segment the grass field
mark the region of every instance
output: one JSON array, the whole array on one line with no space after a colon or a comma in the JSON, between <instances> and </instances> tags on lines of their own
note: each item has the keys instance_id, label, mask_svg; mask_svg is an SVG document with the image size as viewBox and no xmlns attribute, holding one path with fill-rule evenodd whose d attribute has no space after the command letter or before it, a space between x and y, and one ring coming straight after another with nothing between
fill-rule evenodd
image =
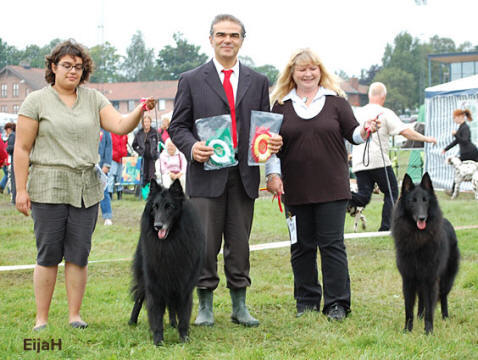
<instances>
[{"instance_id":1,"label":"grass field","mask_svg":"<svg viewBox=\"0 0 478 360\"><path fill-rule=\"evenodd\" d=\"M433 336L424 336L423 321L416 321L413 333L403 334L404 314L401 280L395 264L393 241L389 236L346 240L352 288L352 313L343 323L330 323L320 313L311 313L296 319L293 295L293 281L288 248L251 252L251 276L254 282L248 293L248 303L251 311L261 322L260 327L250 329L232 324L230 320L231 305L222 270L222 255L219 264L221 281L214 298L216 325L211 328L191 327L191 343L181 344L176 330L166 327L164 347L153 347L145 312L141 313L137 327L129 327L127 323L132 306L128 293L130 278L130 261L107 261L89 264L89 279L82 309L83 318L90 324L88 329L80 331L69 328L63 271L61 267L51 308L48 329L39 333L31 332L35 316L35 308L32 285L32 270L0 272L0 359L153 359L447 359L478 359L478 229L457 230L462 258L460 270L449 299L450 320L442 321L439 309L435 312L435 328ZM106 227L99 220L94 236L90 260L131 259L139 234L139 221L144 203L129 195L123 201L113 201L114 226ZM0 265L34 264L36 254L32 220L17 213L9 203L6 195L0 195ZM256 201L255 219L251 239L252 244L289 240L283 216L278 210L277 203L266 197ZM440 193L439 197L444 214L455 226L476 225L478 204L470 194L460 194L459 200L451 201ZM379 225L381 208L381 196L375 195L366 212L370 231L376 231ZM24 338L50 342L61 340L62 350L24 351ZM352 232L352 219L347 216L346 232ZM196 313L197 299L195 295L193 317Z\"/></svg>"}]
</instances>

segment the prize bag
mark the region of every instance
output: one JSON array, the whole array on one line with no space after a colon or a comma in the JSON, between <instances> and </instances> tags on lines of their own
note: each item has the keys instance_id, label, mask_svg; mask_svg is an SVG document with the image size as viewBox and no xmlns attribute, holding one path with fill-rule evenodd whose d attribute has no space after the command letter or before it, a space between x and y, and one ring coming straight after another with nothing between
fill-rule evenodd
<instances>
[{"instance_id":1,"label":"prize bag","mask_svg":"<svg viewBox=\"0 0 478 360\"><path fill-rule=\"evenodd\" d=\"M278 134L283 120L283 115L275 113L251 110L251 122L249 140L248 161L248 165L255 166L265 163L271 156L270 150L268 148L268 141L272 134Z\"/></svg>"},{"instance_id":2,"label":"prize bag","mask_svg":"<svg viewBox=\"0 0 478 360\"><path fill-rule=\"evenodd\" d=\"M222 115L199 119L195 121L199 139L206 142L206 146L210 146L214 149L214 153L207 162L204 163L204 170L214 170L234 166L238 164L238 162L235 158L235 151L233 146L231 126L231 117L228 113L227 115Z\"/></svg>"}]
</instances>

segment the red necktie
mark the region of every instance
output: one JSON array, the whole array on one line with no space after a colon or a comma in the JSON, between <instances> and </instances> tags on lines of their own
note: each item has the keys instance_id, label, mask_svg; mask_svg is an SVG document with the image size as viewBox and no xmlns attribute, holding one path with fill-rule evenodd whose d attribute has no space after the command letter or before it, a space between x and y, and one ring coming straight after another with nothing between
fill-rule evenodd
<instances>
[{"instance_id":1,"label":"red necktie","mask_svg":"<svg viewBox=\"0 0 478 360\"><path fill-rule=\"evenodd\" d=\"M221 70L224 74L224 78L223 85L229 104L231 113L232 127L232 136L233 144L234 148L237 148L237 138L236 119L235 114L234 95L232 85L230 81L231 73L232 75L233 70Z\"/></svg>"}]
</instances>

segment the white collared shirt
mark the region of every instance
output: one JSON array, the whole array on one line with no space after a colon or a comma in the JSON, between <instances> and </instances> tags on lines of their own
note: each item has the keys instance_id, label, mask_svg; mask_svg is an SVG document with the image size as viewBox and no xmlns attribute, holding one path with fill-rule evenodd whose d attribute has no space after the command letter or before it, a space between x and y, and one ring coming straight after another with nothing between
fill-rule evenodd
<instances>
[{"instance_id":1,"label":"white collared shirt","mask_svg":"<svg viewBox=\"0 0 478 360\"><path fill-rule=\"evenodd\" d=\"M234 71L231 75L230 80L233 90L234 96L234 102L236 103L237 92L239 77L239 60L237 60L235 65L231 68L229 68ZM222 71L223 70L229 70L229 69L225 69L217 60L214 56L213 61L219 76L221 83L222 84L223 84L225 75Z\"/></svg>"},{"instance_id":2,"label":"white collared shirt","mask_svg":"<svg viewBox=\"0 0 478 360\"><path fill-rule=\"evenodd\" d=\"M297 115L304 120L310 120L319 114L325 103L326 95L332 95L337 96L337 93L333 91L320 86L310 105L308 107L306 104L307 99L303 99L298 96L295 88L290 91L282 100L285 101L290 99ZM271 158L266 164L265 172L266 176L275 173L280 175L281 171L280 160L277 158L273 159ZM362 126L357 126L354 131L353 135L353 139L356 144L360 144L365 141L361 136L360 132Z\"/></svg>"},{"instance_id":3,"label":"white collared shirt","mask_svg":"<svg viewBox=\"0 0 478 360\"><path fill-rule=\"evenodd\" d=\"M310 105L306 105L307 98L301 98L297 93L295 88L290 91L281 101L292 100L293 105L294 109L298 116L304 119L311 119L317 115L322 109L325 103L326 95L332 95L337 96L336 92L333 91L320 86Z\"/></svg>"}]
</instances>

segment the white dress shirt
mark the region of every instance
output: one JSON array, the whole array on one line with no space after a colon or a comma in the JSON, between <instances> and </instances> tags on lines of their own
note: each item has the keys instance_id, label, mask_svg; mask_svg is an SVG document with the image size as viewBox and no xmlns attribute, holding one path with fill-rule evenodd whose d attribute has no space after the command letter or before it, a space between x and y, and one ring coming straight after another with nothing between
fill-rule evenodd
<instances>
[{"instance_id":1,"label":"white dress shirt","mask_svg":"<svg viewBox=\"0 0 478 360\"><path fill-rule=\"evenodd\" d=\"M236 103L237 90L238 86L239 76L239 60L237 60L235 65L232 68L228 69L224 68L217 60L214 56L213 61L219 76L221 83L222 84L223 84L225 75L222 71L223 70L233 70L232 75L231 73L230 81L233 89L234 97L234 103Z\"/></svg>"}]
</instances>

